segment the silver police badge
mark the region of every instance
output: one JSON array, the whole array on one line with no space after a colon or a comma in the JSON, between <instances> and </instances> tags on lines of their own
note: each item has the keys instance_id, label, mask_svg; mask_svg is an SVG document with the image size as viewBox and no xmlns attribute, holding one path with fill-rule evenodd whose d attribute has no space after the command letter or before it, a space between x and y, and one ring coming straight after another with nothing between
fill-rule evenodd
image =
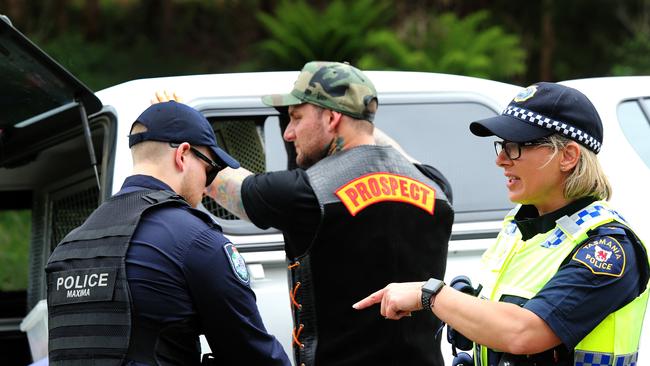
<instances>
[{"instance_id":1,"label":"silver police badge","mask_svg":"<svg viewBox=\"0 0 650 366\"><path fill-rule=\"evenodd\" d=\"M516 102L522 102L527 100L533 97L537 90L537 85L532 85L521 91L514 97L513 101Z\"/></svg>"},{"instance_id":2,"label":"silver police badge","mask_svg":"<svg viewBox=\"0 0 650 366\"><path fill-rule=\"evenodd\" d=\"M244 259L233 244L229 243L224 246L224 250L225 250L233 271L238 279L247 284L249 283L250 279L246 264Z\"/></svg>"}]
</instances>

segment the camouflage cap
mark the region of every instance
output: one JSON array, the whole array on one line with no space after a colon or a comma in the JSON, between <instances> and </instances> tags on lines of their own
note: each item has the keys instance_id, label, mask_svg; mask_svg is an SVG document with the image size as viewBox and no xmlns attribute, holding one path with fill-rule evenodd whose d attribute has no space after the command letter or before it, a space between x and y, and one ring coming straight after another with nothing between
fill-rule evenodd
<instances>
[{"instance_id":1,"label":"camouflage cap","mask_svg":"<svg viewBox=\"0 0 650 366\"><path fill-rule=\"evenodd\" d=\"M307 103L314 104L324 108L333 110L357 119L366 120L372 122L378 105L376 90L370 79L358 69L346 63L313 61L305 64L298 77L290 94L267 95L262 97L262 102L267 105L277 107L283 107Z\"/></svg>"}]
</instances>

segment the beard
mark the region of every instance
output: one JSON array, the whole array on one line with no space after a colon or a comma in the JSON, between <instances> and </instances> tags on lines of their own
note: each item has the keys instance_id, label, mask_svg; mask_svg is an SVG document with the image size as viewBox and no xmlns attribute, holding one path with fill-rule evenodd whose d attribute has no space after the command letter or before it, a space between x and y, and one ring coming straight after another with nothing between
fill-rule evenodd
<instances>
[{"instance_id":1,"label":"beard","mask_svg":"<svg viewBox=\"0 0 650 366\"><path fill-rule=\"evenodd\" d=\"M321 151L315 150L309 153L303 152L299 153L296 157L296 162L297 166L303 169L307 169L317 163L328 155L328 148Z\"/></svg>"}]
</instances>

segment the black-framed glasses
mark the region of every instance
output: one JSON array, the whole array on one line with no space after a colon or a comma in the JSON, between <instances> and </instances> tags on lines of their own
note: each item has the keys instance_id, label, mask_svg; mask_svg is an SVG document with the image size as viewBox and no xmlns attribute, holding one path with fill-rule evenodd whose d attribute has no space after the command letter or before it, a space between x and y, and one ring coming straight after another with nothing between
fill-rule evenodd
<instances>
[{"instance_id":1,"label":"black-framed glasses","mask_svg":"<svg viewBox=\"0 0 650 366\"><path fill-rule=\"evenodd\" d=\"M195 156L201 160L207 163L211 168L206 172L206 187L212 183L219 171L223 169L223 167L205 155L195 148L190 145L190 149ZM180 143L171 143L170 141L170 146L177 149L180 145Z\"/></svg>"},{"instance_id":2,"label":"black-framed glasses","mask_svg":"<svg viewBox=\"0 0 650 366\"><path fill-rule=\"evenodd\" d=\"M521 147L535 146L543 144L547 142L544 138L539 140L519 143L518 142L504 141L494 141L494 146L497 157L502 152L500 151L505 151L506 155L509 160L514 160L518 159L521 155Z\"/></svg>"}]
</instances>

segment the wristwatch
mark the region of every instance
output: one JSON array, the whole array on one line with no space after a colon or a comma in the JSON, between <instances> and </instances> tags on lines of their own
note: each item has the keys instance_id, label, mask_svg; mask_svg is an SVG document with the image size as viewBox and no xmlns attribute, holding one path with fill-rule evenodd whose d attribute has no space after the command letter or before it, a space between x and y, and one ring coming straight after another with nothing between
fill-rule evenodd
<instances>
[{"instance_id":1,"label":"wristwatch","mask_svg":"<svg viewBox=\"0 0 650 366\"><path fill-rule=\"evenodd\" d=\"M443 281L434 278L430 278L421 288L421 296L422 310L431 308L432 301L440 290L446 285Z\"/></svg>"}]
</instances>

